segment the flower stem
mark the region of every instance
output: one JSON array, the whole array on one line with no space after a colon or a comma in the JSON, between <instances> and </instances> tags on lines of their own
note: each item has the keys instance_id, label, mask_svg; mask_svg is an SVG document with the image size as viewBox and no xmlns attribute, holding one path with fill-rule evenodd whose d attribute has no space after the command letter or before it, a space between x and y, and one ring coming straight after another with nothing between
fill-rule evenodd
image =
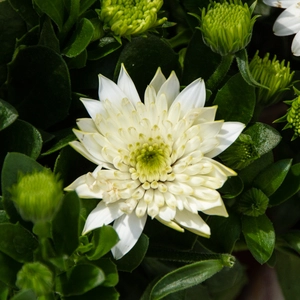
<instances>
[{"instance_id":1,"label":"flower stem","mask_svg":"<svg viewBox=\"0 0 300 300\"><path fill-rule=\"evenodd\" d=\"M229 54L225 56L222 56L222 59L219 65L215 71L211 76L206 83L207 88L212 91L214 91L221 82L227 73L232 63L234 56L233 54Z\"/></svg>"}]
</instances>

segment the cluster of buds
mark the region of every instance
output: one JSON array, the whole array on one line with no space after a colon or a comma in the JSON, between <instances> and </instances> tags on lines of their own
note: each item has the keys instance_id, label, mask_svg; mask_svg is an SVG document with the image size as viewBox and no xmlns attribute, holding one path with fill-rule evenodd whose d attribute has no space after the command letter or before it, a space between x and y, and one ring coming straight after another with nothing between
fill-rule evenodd
<instances>
[{"instance_id":1,"label":"cluster of buds","mask_svg":"<svg viewBox=\"0 0 300 300\"><path fill-rule=\"evenodd\" d=\"M269 59L269 52L261 59L258 55L258 50L248 66L252 75L255 80L266 88L260 87L257 90L257 102L263 105L270 105L275 103L279 101L284 91L288 90L292 82L294 72L291 73L289 61L286 65L284 60L280 62L274 55L273 60Z\"/></svg>"},{"instance_id":2,"label":"cluster of buds","mask_svg":"<svg viewBox=\"0 0 300 300\"><path fill-rule=\"evenodd\" d=\"M202 9L201 24L200 29L202 32L204 42L215 52L223 56L233 54L247 46L251 39L253 26L257 17L250 18L253 12L254 6L248 7L247 3L243 4L240 0L230 0L230 2L221 2L223 3L212 2L207 9Z\"/></svg>"},{"instance_id":3,"label":"cluster of buds","mask_svg":"<svg viewBox=\"0 0 300 300\"><path fill-rule=\"evenodd\" d=\"M141 0L137 1L133 0L102 0L101 5L100 18L104 24L105 27L109 28L113 32L115 36L122 36L126 37L143 33L148 30L155 27L162 25L167 19L167 18L158 19L157 16L158 12L163 4L163 0Z\"/></svg>"}]
</instances>

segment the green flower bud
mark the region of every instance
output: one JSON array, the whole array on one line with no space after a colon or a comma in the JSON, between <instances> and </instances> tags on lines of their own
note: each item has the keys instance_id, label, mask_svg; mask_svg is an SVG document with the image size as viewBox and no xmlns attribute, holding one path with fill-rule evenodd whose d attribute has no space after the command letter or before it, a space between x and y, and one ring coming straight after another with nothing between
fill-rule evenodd
<instances>
[{"instance_id":1,"label":"green flower bud","mask_svg":"<svg viewBox=\"0 0 300 300\"><path fill-rule=\"evenodd\" d=\"M223 56L230 54L233 54L247 46L251 39L253 26L257 17L250 18L254 8L249 8L247 4L243 4L240 0L230 0L230 2L225 2L221 3L213 2L207 8L202 10L200 31L201 29L204 42L208 46L215 52Z\"/></svg>"},{"instance_id":2,"label":"green flower bud","mask_svg":"<svg viewBox=\"0 0 300 300\"><path fill-rule=\"evenodd\" d=\"M294 135L293 133L292 141L296 139L296 138L300 136L300 97L299 95L296 99L288 101L283 101L287 104L291 106L287 111L287 113L282 117L274 121L274 123L286 122L288 123L284 126L283 130L290 128L294 130Z\"/></svg>"},{"instance_id":3,"label":"green flower bud","mask_svg":"<svg viewBox=\"0 0 300 300\"><path fill-rule=\"evenodd\" d=\"M244 134L240 134L237 140L228 148L224 152L219 155L225 165L236 170L240 170L244 168L250 164L259 157L258 151L257 150L251 137L251 136Z\"/></svg>"},{"instance_id":4,"label":"green flower bud","mask_svg":"<svg viewBox=\"0 0 300 300\"><path fill-rule=\"evenodd\" d=\"M101 5L100 18L106 26L110 28L116 36L128 36L135 35L143 33L149 29L160 25L164 23L168 18L157 19L157 14L159 10L163 4L163 0L102 0Z\"/></svg>"},{"instance_id":5,"label":"green flower bud","mask_svg":"<svg viewBox=\"0 0 300 300\"><path fill-rule=\"evenodd\" d=\"M263 57L265 58L260 58L257 51L250 63L249 66L251 73L255 80L267 88L259 87L257 90L257 102L266 105L270 105L275 103L279 101L281 96L284 91L288 90L288 87L291 85L294 72L291 73L289 61L285 66L285 60L281 61L277 60L275 55L271 61L269 58L269 52Z\"/></svg>"},{"instance_id":6,"label":"green flower bud","mask_svg":"<svg viewBox=\"0 0 300 300\"><path fill-rule=\"evenodd\" d=\"M238 203L238 210L243 214L249 216L257 217L258 216L264 214L268 206L269 200L267 196L260 190L255 188L251 188L251 189L245 192L241 195L239 200Z\"/></svg>"},{"instance_id":7,"label":"green flower bud","mask_svg":"<svg viewBox=\"0 0 300 300\"><path fill-rule=\"evenodd\" d=\"M51 271L44 265L38 262L28 263L23 265L22 269L18 272L17 277L16 284L19 288L24 290L27 289L33 290L37 296L41 296L46 294L52 291L53 283L53 275Z\"/></svg>"},{"instance_id":8,"label":"green flower bud","mask_svg":"<svg viewBox=\"0 0 300 300\"><path fill-rule=\"evenodd\" d=\"M23 219L27 221L31 221L34 223L41 221L50 221L56 213L60 205L63 196L62 187L62 182L58 180L58 176L54 175L50 170L45 169L44 171L25 174L20 175L17 184L14 185L11 190L12 199L16 208Z\"/></svg>"}]
</instances>

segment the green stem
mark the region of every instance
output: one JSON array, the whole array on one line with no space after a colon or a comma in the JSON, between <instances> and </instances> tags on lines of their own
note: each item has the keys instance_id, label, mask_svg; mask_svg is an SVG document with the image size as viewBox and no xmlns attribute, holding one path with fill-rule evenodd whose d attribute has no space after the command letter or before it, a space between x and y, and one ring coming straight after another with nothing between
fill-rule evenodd
<instances>
[{"instance_id":1,"label":"green stem","mask_svg":"<svg viewBox=\"0 0 300 300\"><path fill-rule=\"evenodd\" d=\"M207 81L206 84L207 88L213 91L216 89L227 73L232 63L234 56L233 54L229 54L225 56L222 56L222 58L221 62L215 71Z\"/></svg>"},{"instance_id":2,"label":"green stem","mask_svg":"<svg viewBox=\"0 0 300 300\"><path fill-rule=\"evenodd\" d=\"M167 40L172 49L173 49L179 46L185 45L189 43L191 39L191 34L190 30L185 29L172 38Z\"/></svg>"}]
</instances>

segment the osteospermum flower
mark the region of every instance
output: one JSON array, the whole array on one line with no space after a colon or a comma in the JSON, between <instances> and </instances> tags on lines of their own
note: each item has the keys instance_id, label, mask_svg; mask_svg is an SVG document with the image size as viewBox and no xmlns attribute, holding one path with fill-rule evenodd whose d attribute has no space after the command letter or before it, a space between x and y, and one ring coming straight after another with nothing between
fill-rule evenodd
<instances>
[{"instance_id":1,"label":"osteospermum flower","mask_svg":"<svg viewBox=\"0 0 300 300\"><path fill-rule=\"evenodd\" d=\"M282 8L286 9L278 16L275 22L273 28L274 34L278 36L288 36L294 34L296 34L293 40L291 48L292 52L295 56L300 56L300 24L299 20L300 14L300 9L299 0L263 0L266 5Z\"/></svg>"},{"instance_id":2,"label":"osteospermum flower","mask_svg":"<svg viewBox=\"0 0 300 300\"><path fill-rule=\"evenodd\" d=\"M212 158L217 155L234 142L244 128L243 123L235 122L214 121L217 106L205 107L205 85L202 79L197 79L180 92L179 81L173 71L167 81L159 68L145 92L144 103L140 99L134 84L122 65L117 84L99 74L99 100L81 99L92 119L78 119L79 130L74 131L79 140L71 143L72 147L91 161L98 165L94 171L78 178L66 190L76 190L81 198L97 198L102 199L86 220L82 234L114 221L113 226L121 239L111 250L116 259L121 258L134 246L142 232L148 215L166 225L180 231L189 230L201 236L210 237L210 229L198 213L198 210L208 215L228 216L220 194L215 190L221 187L228 177L237 174Z\"/></svg>"}]
</instances>

